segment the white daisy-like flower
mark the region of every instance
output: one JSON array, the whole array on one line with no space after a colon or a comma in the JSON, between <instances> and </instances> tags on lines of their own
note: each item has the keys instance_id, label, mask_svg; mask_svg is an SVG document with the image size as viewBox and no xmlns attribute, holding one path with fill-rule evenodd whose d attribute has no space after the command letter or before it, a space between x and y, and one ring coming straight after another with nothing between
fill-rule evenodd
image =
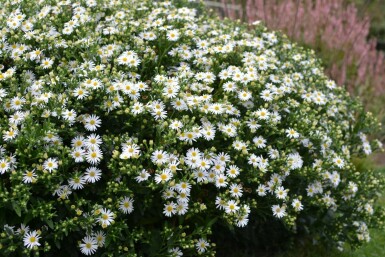
<instances>
[{"instance_id":1,"label":"white daisy-like flower","mask_svg":"<svg viewBox=\"0 0 385 257\"><path fill-rule=\"evenodd\" d=\"M84 179L89 183L94 183L100 179L101 177L102 171L99 169L95 167L90 167L86 169L86 171L84 175Z\"/></svg>"},{"instance_id":2,"label":"white daisy-like flower","mask_svg":"<svg viewBox=\"0 0 385 257\"><path fill-rule=\"evenodd\" d=\"M72 94L78 99L81 100L85 98L89 95L89 93L86 89L82 87L79 87L74 89Z\"/></svg>"},{"instance_id":3,"label":"white daisy-like flower","mask_svg":"<svg viewBox=\"0 0 385 257\"><path fill-rule=\"evenodd\" d=\"M134 200L132 198L128 197L125 197L120 201L119 206L119 210L120 210L125 214L130 214L134 209L133 204Z\"/></svg>"},{"instance_id":4,"label":"white daisy-like flower","mask_svg":"<svg viewBox=\"0 0 385 257\"><path fill-rule=\"evenodd\" d=\"M34 170L30 171L25 171L25 172L23 176L23 182L26 183L32 183L36 181L37 176Z\"/></svg>"},{"instance_id":5,"label":"white daisy-like flower","mask_svg":"<svg viewBox=\"0 0 385 257\"><path fill-rule=\"evenodd\" d=\"M10 162L6 159L1 159L0 162L0 174L3 174L10 169Z\"/></svg>"},{"instance_id":6,"label":"white daisy-like flower","mask_svg":"<svg viewBox=\"0 0 385 257\"><path fill-rule=\"evenodd\" d=\"M183 127L183 123L181 121L177 120L173 120L169 126L170 128L174 130L178 130L182 128Z\"/></svg>"},{"instance_id":7,"label":"white daisy-like flower","mask_svg":"<svg viewBox=\"0 0 385 257\"><path fill-rule=\"evenodd\" d=\"M201 158L199 161L198 159L197 168L203 170L208 170L210 168L211 162L211 161L205 158Z\"/></svg>"},{"instance_id":8,"label":"white daisy-like flower","mask_svg":"<svg viewBox=\"0 0 385 257\"><path fill-rule=\"evenodd\" d=\"M243 193L242 186L234 183L230 185L230 194L234 197L238 198L242 196Z\"/></svg>"},{"instance_id":9,"label":"white daisy-like flower","mask_svg":"<svg viewBox=\"0 0 385 257\"><path fill-rule=\"evenodd\" d=\"M230 165L228 169L226 171L227 176L231 177L229 178L234 178L238 176L240 172L240 170L237 166L233 165Z\"/></svg>"},{"instance_id":10,"label":"white daisy-like flower","mask_svg":"<svg viewBox=\"0 0 385 257\"><path fill-rule=\"evenodd\" d=\"M143 112L144 110L144 105L142 103L138 102L136 102L136 104L135 102L131 108L132 113L135 115L137 115Z\"/></svg>"},{"instance_id":11,"label":"white daisy-like flower","mask_svg":"<svg viewBox=\"0 0 385 257\"><path fill-rule=\"evenodd\" d=\"M265 90L264 90L260 93L260 97L264 100L268 102L272 101L273 99L273 95L271 91L267 89Z\"/></svg>"},{"instance_id":12,"label":"white daisy-like flower","mask_svg":"<svg viewBox=\"0 0 385 257\"><path fill-rule=\"evenodd\" d=\"M257 118L262 120L266 120L269 119L270 113L267 109L263 108L262 108L258 110L257 109L256 116Z\"/></svg>"},{"instance_id":13,"label":"white daisy-like flower","mask_svg":"<svg viewBox=\"0 0 385 257\"><path fill-rule=\"evenodd\" d=\"M215 202L216 208L220 210L224 210L227 205L227 202L220 197L217 196Z\"/></svg>"},{"instance_id":14,"label":"white daisy-like flower","mask_svg":"<svg viewBox=\"0 0 385 257\"><path fill-rule=\"evenodd\" d=\"M120 158L123 159L129 159L133 157L139 157L140 153L140 149L138 145L136 144L123 144L122 149L122 153L120 154Z\"/></svg>"},{"instance_id":15,"label":"white daisy-like flower","mask_svg":"<svg viewBox=\"0 0 385 257\"><path fill-rule=\"evenodd\" d=\"M298 199L294 199L292 202L292 206L294 209L294 210L298 212L299 211L303 210L303 206L300 200Z\"/></svg>"},{"instance_id":16,"label":"white daisy-like flower","mask_svg":"<svg viewBox=\"0 0 385 257\"><path fill-rule=\"evenodd\" d=\"M29 232L30 229L29 226L26 225L22 223L21 225L20 223L20 229L19 227L16 231L16 234L23 235L24 235L28 232Z\"/></svg>"},{"instance_id":17,"label":"white daisy-like flower","mask_svg":"<svg viewBox=\"0 0 385 257\"><path fill-rule=\"evenodd\" d=\"M173 176L172 172L168 169L163 169L161 173L160 174L156 174L155 177L155 182L159 184L159 183L163 183L170 180Z\"/></svg>"},{"instance_id":18,"label":"white daisy-like flower","mask_svg":"<svg viewBox=\"0 0 385 257\"><path fill-rule=\"evenodd\" d=\"M73 27L69 26L66 26L62 31L62 33L66 35L70 35L74 30Z\"/></svg>"},{"instance_id":19,"label":"white daisy-like flower","mask_svg":"<svg viewBox=\"0 0 385 257\"><path fill-rule=\"evenodd\" d=\"M75 148L71 153L72 158L74 159L76 163L81 162L85 161L84 160L85 150L83 148L77 147L79 148Z\"/></svg>"},{"instance_id":20,"label":"white daisy-like flower","mask_svg":"<svg viewBox=\"0 0 385 257\"><path fill-rule=\"evenodd\" d=\"M80 176L76 176L74 177L69 179L68 181L69 185L72 189L76 190L84 188L84 184L86 183L86 179L85 178L81 176L79 177Z\"/></svg>"},{"instance_id":21,"label":"white daisy-like flower","mask_svg":"<svg viewBox=\"0 0 385 257\"><path fill-rule=\"evenodd\" d=\"M278 158L280 155L279 156L279 151L276 149L271 148L270 150L269 148L268 156L269 154L269 158L274 159Z\"/></svg>"},{"instance_id":22,"label":"white daisy-like flower","mask_svg":"<svg viewBox=\"0 0 385 257\"><path fill-rule=\"evenodd\" d=\"M27 114L24 112L18 111L16 112L12 115L9 117L9 121L10 125L17 125L21 124Z\"/></svg>"},{"instance_id":23,"label":"white daisy-like flower","mask_svg":"<svg viewBox=\"0 0 385 257\"><path fill-rule=\"evenodd\" d=\"M202 238L201 237L195 245L198 252L198 253L202 253L206 251L209 245L209 243L205 240Z\"/></svg>"},{"instance_id":24,"label":"white daisy-like flower","mask_svg":"<svg viewBox=\"0 0 385 257\"><path fill-rule=\"evenodd\" d=\"M64 119L70 122L70 123L74 123L76 118L76 114L75 110L71 109L73 110L65 110L62 114L63 119Z\"/></svg>"},{"instance_id":25,"label":"white daisy-like flower","mask_svg":"<svg viewBox=\"0 0 385 257\"><path fill-rule=\"evenodd\" d=\"M333 162L337 167L342 168L344 167L345 163L343 159L339 157L335 157L334 159L333 157Z\"/></svg>"},{"instance_id":26,"label":"white daisy-like flower","mask_svg":"<svg viewBox=\"0 0 385 257\"><path fill-rule=\"evenodd\" d=\"M179 257L183 256L183 252L181 251L179 247L176 247L171 249L167 252L173 257Z\"/></svg>"},{"instance_id":27,"label":"white daisy-like flower","mask_svg":"<svg viewBox=\"0 0 385 257\"><path fill-rule=\"evenodd\" d=\"M85 118L85 128L89 131L93 131L97 130L97 128L101 126L101 120L98 116L94 115L91 115Z\"/></svg>"},{"instance_id":28,"label":"white daisy-like flower","mask_svg":"<svg viewBox=\"0 0 385 257\"><path fill-rule=\"evenodd\" d=\"M259 148L265 148L266 146L266 140L261 136L257 136L259 137L254 137L253 140L254 144Z\"/></svg>"},{"instance_id":29,"label":"white daisy-like flower","mask_svg":"<svg viewBox=\"0 0 385 257\"><path fill-rule=\"evenodd\" d=\"M237 217L236 224L239 227L244 227L248 224L249 220L248 215L243 215L239 217Z\"/></svg>"},{"instance_id":30,"label":"white daisy-like flower","mask_svg":"<svg viewBox=\"0 0 385 257\"><path fill-rule=\"evenodd\" d=\"M97 231L99 232L93 233L93 237L96 239L98 247L103 247L105 243L106 234L102 231Z\"/></svg>"},{"instance_id":31,"label":"white daisy-like flower","mask_svg":"<svg viewBox=\"0 0 385 257\"><path fill-rule=\"evenodd\" d=\"M53 60L49 58L46 58L42 60L41 65L43 68L43 69L47 69L52 67L53 63Z\"/></svg>"},{"instance_id":32,"label":"white daisy-like flower","mask_svg":"<svg viewBox=\"0 0 385 257\"><path fill-rule=\"evenodd\" d=\"M137 67L140 63L141 62L137 55L137 54L132 51L127 51L129 52L125 52L120 55L117 60L120 65L126 65L129 67Z\"/></svg>"},{"instance_id":33,"label":"white daisy-like flower","mask_svg":"<svg viewBox=\"0 0 385 257\"><path fill-rule=\"evenodd\" d=\"M15 138L19 133L20 132L16 129L10 128L12 129L10 129L3 134L3 138L5 141L9 141Z\"/></svg>"},{"instance_id":34,"label":"white daisy-like flower","mask_svg":"<svg viewBox=\"0 0 385 257\"><path fill-rule=\"evenodd\" d=\"M229 201L228 201L225 207L225 212L228 213L233 213L239 210L240 207L237 205L236 201L232 200L231 200Z\"/></svg>"},{"instance_id":35,"label":"white daisy-like flower","mask_svg":"<svg viewBox=\"0 0 385 257\"><path fill-rule=\"evenodd\" d=\"M23 238L24 246L30 249L34 248L36 246L40 246L39 240L41 239L40 235L37 232L37 231L26 232Z\"/></svg>"},{"instance_id":36,"label":"white daisy-like flower","mask_svg":"<svg viewBox=\"0 0 385 257\"><path fill-rule=\"evenodd\" d=\"M251 92L243 90L239 92L238 93L238 98L242 101L247 101L251 99L252 97L252 96Z\"/></svg>"},{"instance_id":37,"label":"white daisy-like flower","mask_svg":"<svg viewBox=\"0 0 385 257\"><path fill-rule=\"evenodd\" d=\"M285 190L284 187L280 186L279 187L278 186L274 192L277 198L280 199L285 199L287 195L288 191L289 190Z\"/></svg>"},{"instance_id":38,"label":"white daisy-like flower","mask_svg":"<svg viewBox=\"0 0 385 257\"><path fill-rule=\"evenodd\" d=\"M164 205L164 207L163 214L168 217L170 217L176 213L176 209L177 205L173 202L171 202Z\"/></svg>"},{"instance_id":39,"label":"white daisy-like flower","mask_svg":"<svg viewBox=\"0 0 385 257\"><path fill-rule=\"evenodd\" d=\"M90 148L86 153L86 161L91 164L94 165L98 164L101 160L103 158L103 154L101 150L98 148Z\"/></svg>"},{"instance_id":40,"label":"white daisy-like flower","mask_svg":"<svg viewBox=\"0 0 385 257\"><path fill-rule=\"evenodd\" d=\"M86 255L91 255L95 253L98 248L98 243L95 237L91 236L87 236L82 239L83 244L82 242L80 245L79 244L81 252Z\"/></svg>"},{"instance_id":41,"label":"white daisy-like flower","mask_svg":"<svg viewBox=\"0 0 385 257\"><path fill-rule=\"evenodd\" d=\"M185 201L178 199L178 201L176 205L176 213L179 215L185 215L187 213L188 209L188 201Z\"/></svg>"},{"instance_id":42,"label":"white daisy-like flower","mask_svg":"<svg viewBox=\"0 0 385 257\"><path fill-rule=\"evenodd\" d=\"M256 190L259 196L266 196L267 187L266 186L261 184L261 185L258 186L257 190Z\"/></svg>"},{"instance_id":43,"label":"white daisy-like flower","mask_svg":"<svg viewBox=\"0 0 385 257\"><path fill-rule=\"evenodd\" d=\"M287 136L290 138L298 138L300 136L298 132L291 128L290 128L286 130Z\"/></svg>"},{"instance_id":44,"label":"white daisy-like flower","mask_svg":"<svg viewBox=\"0 0 385 257\"><path fill-rule=\"evenodd\" d=\"M139 174L139 175L135 177L135 179L138 183L139 182L147 181L150 176L150 175L144 168Z\"/></svg>"},{"instance_id":45,"label":"white daisy-like flower","mask_svg":"<svg viewBox=\"0 0 385 257\"><path fill-rule=\"evenodd\" d=\"M226 163L230 161L230 157L228 153L222 152L218 154L215 159L217 159L215 160L222 163Z\"/></svg>"},{"instance_id":46,"label":"white daisy-like flower","mask_svg":"<svg viewBox=\"0 0 385 257\"><path fill-rule=\"evenodd\" d=\"M83 136L78 136L74 138L71 141L71 146L74 148L80 148L84 146L85 146L85 140Z\"/></svg>"},{"instance_id":47,"label":"white daisy-like flower","mask_svg":"<svg viewBox=\"0 0 385 257\"><path fill-rule=\"evenodd\" d=\"M179 183L175 186L175 187L178 192L181 193L185 193L189 194L192 187L192 185L190 183L183 181Z\"/></svg>"},{"instance_id":48,"label":"white daisy-like flower","mask_svg":"<svg viewBox=\"0 0 385 257\"><path fill-rule=\"evenodd\" d=\"M151 159L154 164L160 165L165 163L168 162L169 158L169 154L166 152L161 150L157 150L152 153Z\"/></svg>"},{"instance_id":49,"label":"white daisy-like flower","mask_svg":"<svg viewBox=\"0 0 385 257\"><path fill-rule=\"evenodd\" d=\"M216 179L215 184L217 188L219 188L226 187L227 185L227 177L223 174L218 174L216 177Z\"/></svg>"},{"instance_id":50,"label":"white daisy-like flower","mask_svg":"<svg viewBox=\"0 0 385 257\"><path fill-rule=\"evenodd\" d=\"M167 39L171 41L177 41L179 39L180 35L179 31L174 29L175 30L171 30L167 32Z\"/></svg>"},{"instance_id":51,"label":"white daisy-like flower","mask_svg":"<svg viewBox=\"0 0 385 257\"><path fill-rule=\"evenodd\" d=\"M97 221L103 226L101 227L106 227L112 224L114 221L115 214L110 210L108 209L103 209L105 208L101 209L100 210L100 215L97 219Z\"/></svg>"},{"instance_id":52,"label":"white daisy-like flower","mask_svg":"<svg viewBox=\"0 0 385 257\"><path fill-rule=\"evenodd\" d=\"M203 182L207 180L208 178L208 172L204 170L195 170L193 174L194 176L198 183L199 182Z\"/></svg>"},{"instance_id":53,"label":"white daisy-like flower","mask_svg":"<svg viewBox=\"0 0 385 257\"><path fill-rule=\"evenodd\" d=\"M90 134L84 141L86 147L89 148L99 148L99 147L102 143L102 139L99 135L95 134Z\"/></svg>"},{"instance_id":54,"label":"white daisy-like flower","mask_svg":"<svg viewBox=\"0 0 385 257\"><path fill-rule=\"evenodd\" d=\"M58 168L58 161L54 158L48 158L43 164L43 168L48 171L51 172L56 169Z\"/></svg>"},{"instance_id":55,"label":"white daisy-like flower","mask_svg":"<svg viewBox=\"0 0 385 257\"><path fill-rule=\"evenodd\" d=\"M273 215L278 218L282 218L287 215L286 211L286 207L284 206L277 205L273 205L272 207Z\"/></svg>"}]
</instances>

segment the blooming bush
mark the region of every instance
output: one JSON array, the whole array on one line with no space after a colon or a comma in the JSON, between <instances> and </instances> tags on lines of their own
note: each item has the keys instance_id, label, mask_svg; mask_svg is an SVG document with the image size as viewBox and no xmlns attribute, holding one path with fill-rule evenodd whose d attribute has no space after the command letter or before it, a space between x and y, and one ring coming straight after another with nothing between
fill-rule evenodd
<instances>
[{"instance_id":1,"label":"blooming bush","mask_svg":"<svg viewBox=\"0 0 385 257\"><path fill-rule=\"evenodd\" d=\"M361 98L366 109L374 112L381 122L385 123L385 113L383 109L383 103L385 96L385 57L383 51L376 51L377 39L370 37L370 19L377 20L371 16L378 11L382 16L381 4L373 2L361 3L361 11L366 10L369 4L368 16L360 12L354 3L347 5L346 1L340 0L304 0L298 1L294 0L286 1L244 0L222 0L224 15L233 19L243 19L250 23L260 19L271 30L281 30L293 40L304 46L315 49L325 68L325 72L340 85L346 87L352 94ZM377 136L384 142L384 132L380 132ZM234 6L241 7L240 10L234 10Z\"/></svg>"},{"instance_id":2,"label":"blooming bush","mask_svg":"<svg viewBox=\"0 0 385 257\"><path fill-rule=\"evenodd\" d=\"M215 244L211 242L213 225L220 221L230 227L246 227L249 221L263 218L285 224L288 230L306 229L319 240L328 240L342 249L344 243L357 244L370 239L368 228L381 223L381 213L373 205L381 178L376 178L370 170L358 173L352 161L353 157L368 154L380 146L379 141L371 141L366 136L377 125L375 119L323 74L314 54L292 44L283 36L260 25L248 30L246 25L227 21L222 22L206 13L205 7L193 2L113 1L14 1L3 1L0 16L1 99L0 222L4 228L0 238L0 252L2 256L19 254L71 256L96 254L106 256L176 256L215 255Z\"/></svg>"},{"instance_id":3,"label":"blooming bush","mask_svg":"<svg viewBox=\"0 0 385 257\"><path fill-rule=\"evenodd\" d=\"M281 30L288 34L293 39L307 45L314 49L317 49L326 65L326 73L336 80L339 85L346 85L349 91L356 93L360 92L360 87L370 84L373 89L372 94L377 96L382 95L385 91L384 79L385 73L384 54L380 51L376 51L376 40L372 39L368 40L370 24L368 16L361 17L355 5L351 4L346 6L343 0L325 0L279 1L247 0L244 4L245 19L249 22L253 22L257 20L262 20L270 29ZM229 8L225 8L229 5L226 0L221 0L225 7L224 10L226 15L232 18L243 18L243 12L234 12ZM238 1L232 0L232 5Z\"/></svg>"}]
</instances>

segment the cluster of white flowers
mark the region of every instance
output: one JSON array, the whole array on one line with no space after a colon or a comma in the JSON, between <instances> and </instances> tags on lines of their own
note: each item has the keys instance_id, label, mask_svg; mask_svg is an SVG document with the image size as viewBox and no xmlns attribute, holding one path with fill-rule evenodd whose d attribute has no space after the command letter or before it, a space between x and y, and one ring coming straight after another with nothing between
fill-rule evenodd
<instances>
[{"instance_id":1,"label":"cluster of white flowers","mask_svg":"<svg viewBox=\"0 0 385 257\"><path fill-rule=\"evenodd\" d=\"M357 108L350 108L355 104L335 83L324 76L312 54L296 47L276 32L270 32L260 24L249 30L224 21L210 20L193 8L197 3L185 2L186 7L176 7L172 1L94 1L51 0L48 5L41 1L6 0L0 13L0 89L1 119L0 176L16 190L0 189L0 195L16 197L11 206L17 214L40 219L50 227L22 234L25 248L38 248L43 240L60 240L66 233L81 233L79 245L82 254L90 255L104 246L105 238L131 237L131 251L138 250L137 241L149 242L150 233L145 230L152 221L174 220L166 225L179 224L188 232L197 229L196 216L219 217L238 227L245 227L260 208L269 211L270 218L281 219L292 227L304 210L339 211L348 216L355 212L354 220L360 225L332 223L337 227L351 226L358 234L359 240L367 239L366 218L374 215L364 190L365 186L354 173L351 155L361 152L368 154L380 145L369 141L363 132L371 123L355 125ZM184 251L193 251L186 241L193 242L198 254L213 253L206 237L208 228L181 241L181 233L166 234L173 229L166 228L163 234L179 245L166 251L174 256L182 256ZM109 250L117 254L128 249L123 239ZM356 146L356 139L361 139L362 145ZM349 206L348 212L342 206Z\"/></svg>"}]
</instances>

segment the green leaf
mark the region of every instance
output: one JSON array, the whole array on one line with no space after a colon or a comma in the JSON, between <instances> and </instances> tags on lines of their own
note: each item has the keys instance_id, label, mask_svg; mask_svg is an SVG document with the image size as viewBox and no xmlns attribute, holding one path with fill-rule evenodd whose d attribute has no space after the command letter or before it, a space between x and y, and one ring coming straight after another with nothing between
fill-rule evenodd
<instances>
[{"instance_id":1,"label":"green leaf","mask_svg":"<svg viewBox=\"0 0 385 257\"><path fill-rule=\"evenodd\" d=\"M4 227L5 232L9 235L13 235L14 233L14 231L10 228L7 226Z\"/></svg>"},{"instance_id":2,"label":"green leaf","mask_svg":"<svg viewBox=\"0 0 385 257\"><path fill-rule=\"evenodd\" d=\"M21 209L19 205L14 201L12 201L12 205L13 209L20 218L21 216Z\"/></svg>"},{"instance_id":3,"label":"green leaf","mask_svg":"<svg viewBox=\"0 0 385 257\"><path fill-rule=\"evenodd\" d=\"M162 246L162 237L160 231L156 230L152 230L150 242L151 247L150 250L150 255L153 256L159 253Z\"/></svg>"},{"instance_id":4,"label":"green leaf","mask_svg":"<svg viewBox=\"0 0 385 257\"><path fill-rule=\"evenodd\" d=\"M218 217L216 217L212 219L208 222L206 227L210 227L209 228L218 220Z\"/></svg>"},{"instance_id":5,"label":"green leaf","mask_svg":"<svg viewBox=\"0 0 385 257\"><path fill-rule=\"evenodd\" d=\"M61 247L61 245L59 240L55 240L55 244L58 249L62 248Z\"/></svg>"},{"instance_id":6,"label":"green leaf","mask_svg":"<svg viewBox=\"0 0 385 257\"><path fill-rule=\"evenodd\" d=\"M54 229L54 225L52 220L46 220L47 225L52 229Z\"/></svg>"},{"instance_id":7,"label":"green leaf","mask_svg":"<svg viewBox=\"0 0 385 257\"><path fill-rule=\"evenodd\" d=\"M108 236L105 240L105 245L106 249L110 244L111 242L111 238L109 237Z\"/></svg>"},{"instance_id":8,"label":"green leaf","mask_svg":"<svg viewBox=\"0 0 385 257\"><path fill-rule=\"evenodd\" d=\"M33 219L33 215L31 213L27 213L27 215L25 215L24 222L24 224L29 224L27 223Z\"/></svg>"},{"instance_id":9,"label":"green leaf","mask_svg":"<svg viewBox=\"0 0 385 257\"><path fill-rule=\"evenodd\" d=\"M0 226L3 226L6 222L5 215L6 217L5 213L5 210L2 208L0 208Z\"/></svg>"}]
</instances>

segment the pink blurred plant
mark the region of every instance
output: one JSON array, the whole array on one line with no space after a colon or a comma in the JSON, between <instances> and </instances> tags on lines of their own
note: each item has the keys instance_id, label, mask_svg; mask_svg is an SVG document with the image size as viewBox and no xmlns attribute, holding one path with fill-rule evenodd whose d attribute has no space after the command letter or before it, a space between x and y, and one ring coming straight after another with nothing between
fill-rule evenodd
<instances>
[{"instance_id":1,"label":"pink blurred plant","mask_svg":"<svg viewBox=\"0 0 385 257\"><path fill-rule=\"evenodd\" d=\"M325 64L327 73L340 85L346 85L349 91L358 94L362 91L367 91L369 85L373 95L380 95L385 93L385 69L384 54L376 50L376 39L368 40L370 22L368 16L360 17L354 5L345 5L343 0L243 0L244 6L244 12L236 12L228 7L230 1L233 7L238 1L234 0L222 0L225 15L234 19L242 19L243 14L249 23L259 20L263 21L269 29L281 30L294 40L310 46L319 53Z\"/></svg>"}]
</instances>

